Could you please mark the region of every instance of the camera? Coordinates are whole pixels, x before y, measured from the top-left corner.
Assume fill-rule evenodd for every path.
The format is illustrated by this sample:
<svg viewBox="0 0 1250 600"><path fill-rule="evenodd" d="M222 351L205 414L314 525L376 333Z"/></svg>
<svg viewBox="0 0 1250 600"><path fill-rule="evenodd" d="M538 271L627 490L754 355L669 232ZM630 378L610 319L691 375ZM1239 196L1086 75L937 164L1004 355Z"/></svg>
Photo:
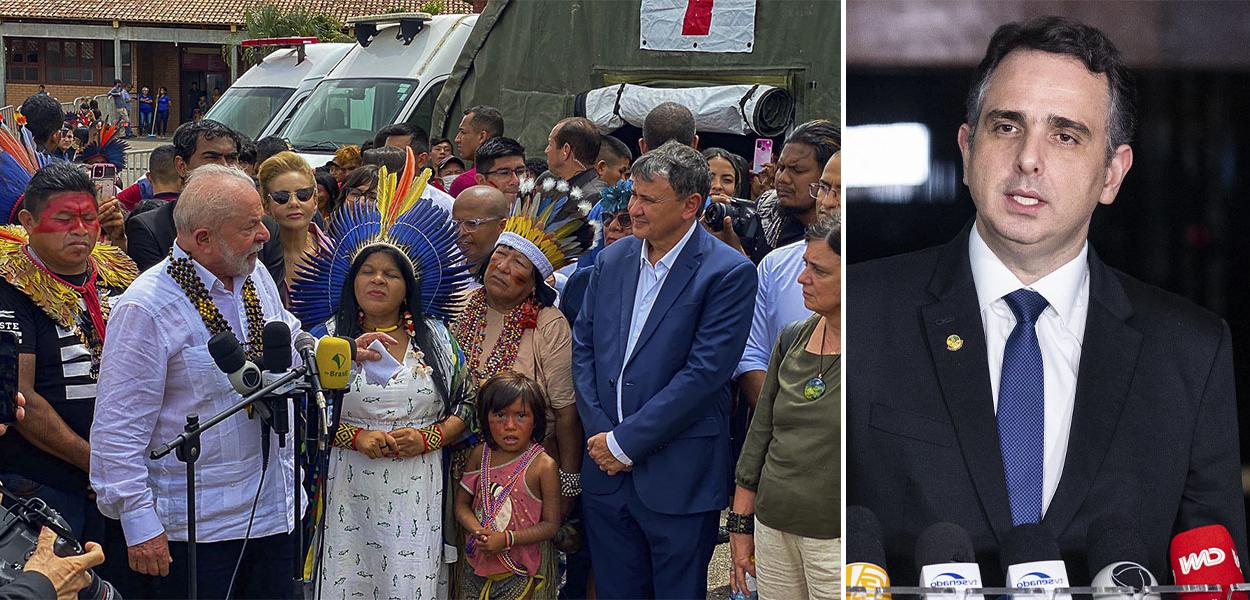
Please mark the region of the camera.
<svg viewBox="0 0 1250 600"><path fill-rule="evenodd" d="M702 220L714 233L722 231L725 217L730 217L733 229L740 239L743 245L748 251L756 246L762 234L762 227L754 202L737 198L731 198L729 202L711 202L704 210Z"/></svg>
<svg viewBox="0 0 1250 600"><path fill-rule="evenodd" d="M0 492L16 503L8 508L0 507L0 586L8 584L21 574L23 567L33 554L37 545L41 528L47 526L58 535L53 548L56 555L62 557L84 554L83 548L73 537L65 520L42 500L37 498L23 500L10 495L0 485ZM92 582L78 594L79 600L121 600L121 597L112 585L97 576L94 572L88 571Z"/></svg>

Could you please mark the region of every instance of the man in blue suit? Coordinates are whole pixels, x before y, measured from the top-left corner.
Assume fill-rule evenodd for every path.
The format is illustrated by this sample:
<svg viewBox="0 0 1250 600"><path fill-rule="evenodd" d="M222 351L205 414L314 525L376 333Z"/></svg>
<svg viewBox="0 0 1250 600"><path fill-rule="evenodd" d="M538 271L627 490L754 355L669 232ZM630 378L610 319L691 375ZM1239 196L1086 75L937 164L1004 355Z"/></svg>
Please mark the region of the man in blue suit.
<svg viewBox="0 0 1250 600"><path fill-rule="evenodd" d="M729 378L741 356L750 327L757 281L751 262L703 230L696 221L711 184L707 163L696 150L672 141L642 156L633 166L634 191L629 206L634 234L605 249L598 257L574 333L574 374L579 413L589 439L582 472L584 519L594 565L597 595L602 598L705 598L707 569L715 542L718 512L727 505L726 479L733 460L728 451Z"/></svg>

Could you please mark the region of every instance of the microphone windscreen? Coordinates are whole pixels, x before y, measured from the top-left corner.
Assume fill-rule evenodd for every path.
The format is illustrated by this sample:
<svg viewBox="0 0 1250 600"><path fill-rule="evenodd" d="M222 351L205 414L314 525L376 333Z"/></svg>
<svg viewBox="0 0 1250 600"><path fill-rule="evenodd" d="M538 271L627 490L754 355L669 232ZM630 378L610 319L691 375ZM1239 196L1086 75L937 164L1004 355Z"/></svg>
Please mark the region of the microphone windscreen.
<svg viewBox="0 0 1250 600"><path fill-rule="evenodd" d="M1169 561L1176 585L1192 585L1210 584L1226 586L1244 581L1235 545L1228 531L1224 526L1216 524L1191 529L1176 535L1170 543ZM1190 598L1207 597L1202 594L1185 594ZM1219 594L1210 594L1212 598L1222 596Z"/></svg>
<svg viewBox="0 0 1250 600"><path fill-rule="evenodd" d="M207 345L210 354L218 368L223 372L229 374L237 372L243 368L245 360L245 355L235 335L230 331L223 331L211 337Z"/></svg>
<svg viewBox="0 0 1250 600"><path fill-rule="evenodd" d="M976 563L974 548L970 535L965 529L958 525L947 522L938 522L925 529L917 539L916 548L916 567L923 567L927 565L947 563Z"/></svg>
<svg viewBox="0 0 1250 600"><path fill-rule="evenodd" d="M354 344L341 337L328 336L320 339L317 344L316 351L316 359L319 381L323 389L345 389L348 385Z"/></svg>
<svg viewBox="0 0 1250 600"><path fill-rule="evenodd" d="M1062 560L1061 554L1056 541L1050 532L1043 525L1036 523L1020 524L1010 530L1004 540L1000 550L1001 564L1005 574L1008 567L1018 564L1043 561Z"/></svg>
<svg viewBox="0 0 1250 600"><path fill-rule="evenodd" d="M274 373L279 373L287 371L291 368L292 361L291 356L291 345L290 328L284 321L270 321L265 324L262 333L263 352L262 354L264 370Z"/></svg>
<svg viewBox="0 0 1250 600"><path fill-rule="evenodd" d="M885 568L886 564L880 525L874 513L866 507L860 506L847 506L846 511L846 563L870 563Z"/></svg>
<svg viewBox="0 0 1250 600"><path fill-rule="evenodd" d="M1087 561L1090 573L1100 573L1106 566L1119 562L1131 562L1140 565L1149 565L1149 554L1138 533L1135 520L1126 514L1118 512L1109 512L1098 517L1091 523L1086 537Z"/></svg>
<svg viewBox="0 0 1250 600"><path fill-rule="evenodd" d="M302 331L296 336L294 344L296 351L301 354L306 350L315 351L315 347L317 339L312 335L306 331Z"/></svg>

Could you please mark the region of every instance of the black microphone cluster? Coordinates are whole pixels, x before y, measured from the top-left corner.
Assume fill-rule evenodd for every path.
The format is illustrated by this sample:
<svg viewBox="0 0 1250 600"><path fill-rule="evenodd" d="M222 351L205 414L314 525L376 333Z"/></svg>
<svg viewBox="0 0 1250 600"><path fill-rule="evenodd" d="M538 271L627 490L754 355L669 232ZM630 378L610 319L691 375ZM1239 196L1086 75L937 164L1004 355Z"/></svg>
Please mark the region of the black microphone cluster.
<svg viewBox="0 0 1250 600"><path fill-rule="evenodd" d="M1175 586L1162 586L1148 568L1149 554L1132 518L1122 513L1106 513L1091 523L1086 539L1089 572L1095 574L1086 588L1078 588L1070 579L1055 538L1042 524L1024 524L1014 527L1001 542L1000 557L1007 588L1055 598L1070 598L1071 593L1089 594L1099 600L1140 600L1175 593L1185 600L1223 600L1230 596L1245 598L1243 576L1235 547L1225 527L1213 524L1182 532L1173 538L1169 554ZM849 506L846 513L846 584L850 598L930 594L962 590L962 598L980 600L983 595L1000 595L1010 590L986 588L970 534L958 524L942 522L931 525L917 537L915 556L919 587L891 587L881 527L874 513L863 506Z"/></svg>

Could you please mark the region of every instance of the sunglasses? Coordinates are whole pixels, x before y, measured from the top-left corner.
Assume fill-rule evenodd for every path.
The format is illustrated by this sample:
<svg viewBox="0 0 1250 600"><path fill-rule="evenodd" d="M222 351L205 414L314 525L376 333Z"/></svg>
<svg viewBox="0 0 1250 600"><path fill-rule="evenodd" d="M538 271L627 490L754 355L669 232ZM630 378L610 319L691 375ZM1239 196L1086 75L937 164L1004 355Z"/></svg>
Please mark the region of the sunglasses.
<svg viewBox="0 0 1250 600"><path fill-rule="evenodd" d="M307 201L312 198L315 192L314 187L309 187L297 190L293 192L287 191L274 191L269 194L270 198L275 202L284 206L291 198L292 194L301 202Z"/></svg>
<svg viewBox="0 0 1250 600"><path fill-rule="evenodd" d="M632 221L628 211L621 210L615 213L606 212L602 213L603 226L606 230L615 221L620 228L629 230L632 226Z"/></svg>

